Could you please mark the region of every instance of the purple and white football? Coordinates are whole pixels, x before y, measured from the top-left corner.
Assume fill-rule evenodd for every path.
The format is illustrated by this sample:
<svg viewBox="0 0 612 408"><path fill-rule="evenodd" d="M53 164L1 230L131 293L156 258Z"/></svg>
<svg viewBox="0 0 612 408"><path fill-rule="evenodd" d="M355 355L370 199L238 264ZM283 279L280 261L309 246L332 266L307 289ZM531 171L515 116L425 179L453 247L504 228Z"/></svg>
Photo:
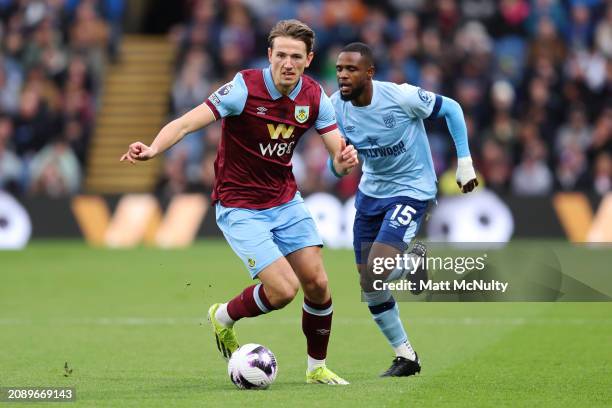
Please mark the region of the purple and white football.
<svg viewBox="0 0 612 408"><path fill-rule="evenodd" d="M266 389L273 383L276 377L278 368L276 359L273 353L265 347L258 344L251 343L240 346L232 355L228 364L228 373L232 382L240 389Z"/></svg>

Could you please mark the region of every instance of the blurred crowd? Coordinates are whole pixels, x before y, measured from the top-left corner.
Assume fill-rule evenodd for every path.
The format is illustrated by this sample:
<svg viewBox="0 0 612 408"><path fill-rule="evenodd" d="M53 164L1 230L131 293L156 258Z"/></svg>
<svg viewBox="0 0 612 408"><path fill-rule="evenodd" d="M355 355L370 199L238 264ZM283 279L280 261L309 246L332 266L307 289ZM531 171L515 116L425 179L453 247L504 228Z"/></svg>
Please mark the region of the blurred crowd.
<svg viewBox="0 0 612 408"><path fill-rule="evenodd" d="M106 60L117 56L124 4L124 0L0 0L0 188L19 194L45 195L54 197L75 193L80 189L83 170L87 157L87 149L100 97L100 93Z"/></svg>
<svg viewBox="0 0 612 408"><path fill-rule="evenodd" d="M472 154L480 178L487 187L503 194L542 195L561 190L578 190L602 194L612 190L612 0L311 0L182 0L175 5L184 8L184 22L169 31L178 51L169 117L176 117L204 101L209 94L244 68L267 66L267 33L278 19L298 18L316 30L315 60L306 73L320 81L329 95L336 91L335 60L343 44L363 40L375 50L377 79L409 83L456 99L464 109ZM58 196L79 191L100 94L106 61L117 58L125 0L0 0L0 187L14 192ZM219 122L189 136L168 153L157 191L161 197L187 191L210 191L214 180L213 164L221 132ZM292 164L302 192L332 191L349 198L357 189L359 171L338 181L326 168L327 153L315 132L310 132L298 146ZM426 122L442 195L455 193L455 150L443 119Z"/></svg>
<svg viewBox="0 0 612 408"><path fill-rule="evenodd" d="M579 190L601 194L612 190L612 0L398 0L382 1L354 0L298 1L276 0L227 0L223 2L212 0L185 1L185 22L171 31L171 37L179 50L172 96L172 115L177 116L205 100L209 94L243 68L267 66L267 32L278 19L298 18L316 30L315 60L306 73L322 82L329 96L336 91L335 60L342 46L353 41L362 41L372 46L376 57L377 79L410 83L457 100L463 108L467 124L472 154L481 179L487 187L503 194L542 195L561 190ZM168 154L158 193L165 196L192 190L209 191L214 180L212 167L220 134L218 123L203 131L190 135ZM333 191L347 198L356 191L359 172L337 181L326 168L327 153L315 133L311 131L300 144L293 158L294 171L302 192ZM444 120L426 122L442 195L458 192L455 181L455 151Z"/></svg>

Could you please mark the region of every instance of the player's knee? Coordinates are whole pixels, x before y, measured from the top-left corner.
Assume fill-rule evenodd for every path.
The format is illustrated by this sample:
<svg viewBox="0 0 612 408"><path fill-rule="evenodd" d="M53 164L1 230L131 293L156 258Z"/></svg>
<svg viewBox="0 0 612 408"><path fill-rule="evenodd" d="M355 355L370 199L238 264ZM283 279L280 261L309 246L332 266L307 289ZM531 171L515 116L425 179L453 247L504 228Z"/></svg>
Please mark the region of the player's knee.
<svg viewBox="0 0 612 408"><path fill-rule="evenodd" d="M364 270L360 275L360 283L361 289L365 292L371 292L374 290L373 287L373 281L372 277L368 274L366 270Z"/></svg>
<svg viewBox="0 0 612 408"><path fill-rule="evenodd" d="M328 278L326 273L322 269L321 272L311 279L303 282L303 289L310 299L317 299L325 297L328 289Z"/></svg>
<svg viewBox="0 0 612 408"><path fill-rule="evenodd" d="M286 281L281 284L276 285L270 289L270 294L269 299L271 304L277 309L283 308L292 301L295 297L299 288L299 285L297 281Z"/></svg>
<svg viewBox="0 0 612 408"><path fill-rule="evenodd" d="M362 275L363 279L370 283L377 279L384 279L387 271L383 269L381 270L380 266L376 260L376 258L369 260L364 272Z"/></svg>

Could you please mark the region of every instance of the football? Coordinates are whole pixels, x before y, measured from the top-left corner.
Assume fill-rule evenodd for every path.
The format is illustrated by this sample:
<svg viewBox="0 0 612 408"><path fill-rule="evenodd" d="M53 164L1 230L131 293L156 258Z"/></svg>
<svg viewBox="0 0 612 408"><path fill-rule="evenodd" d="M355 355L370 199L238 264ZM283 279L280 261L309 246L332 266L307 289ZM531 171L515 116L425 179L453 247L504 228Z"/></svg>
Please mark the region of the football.
<svg viewBox="0 0 612 408"><path fill-rule="evenodd" d="M273 353L265 347L258 344L251 343L240 346L232 355L228 364L228 373L231 380L239 389L266 389L273 383L276 377L278 368L276 359Z"/></svg>

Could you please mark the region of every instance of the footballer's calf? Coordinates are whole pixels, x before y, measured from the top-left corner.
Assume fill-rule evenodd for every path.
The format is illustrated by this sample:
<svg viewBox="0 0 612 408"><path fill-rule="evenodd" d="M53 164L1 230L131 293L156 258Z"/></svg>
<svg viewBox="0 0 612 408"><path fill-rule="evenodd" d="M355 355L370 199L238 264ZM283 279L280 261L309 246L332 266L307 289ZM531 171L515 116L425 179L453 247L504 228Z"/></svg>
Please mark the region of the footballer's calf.
<svg viewBox="0 0 612 408"><path fill-rule="evenodd" d="M328 286L328 279L323 265L319 247L307 247L279 259L262 271L258 277L262 282L267 296L272 306L279 309L290 303L296 297L299 286L302 286L306 298L313 302L322 304L330 299L330 292Z"/></svg>

